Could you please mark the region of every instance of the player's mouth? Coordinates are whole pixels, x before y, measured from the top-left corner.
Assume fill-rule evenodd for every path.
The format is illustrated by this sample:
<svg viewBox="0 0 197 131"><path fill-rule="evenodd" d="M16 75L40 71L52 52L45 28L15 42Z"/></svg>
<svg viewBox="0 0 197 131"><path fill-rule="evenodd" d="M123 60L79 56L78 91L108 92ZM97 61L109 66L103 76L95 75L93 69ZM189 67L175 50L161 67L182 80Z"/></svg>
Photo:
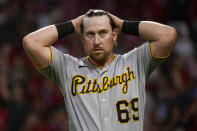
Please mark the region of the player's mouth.
<svg viewBox="0 0 197 131"><path fill-rule="evenodd" d="M103 52L103 49L97 48L98 49L93 49L93 53L94 52L98 53Z"/></svg>

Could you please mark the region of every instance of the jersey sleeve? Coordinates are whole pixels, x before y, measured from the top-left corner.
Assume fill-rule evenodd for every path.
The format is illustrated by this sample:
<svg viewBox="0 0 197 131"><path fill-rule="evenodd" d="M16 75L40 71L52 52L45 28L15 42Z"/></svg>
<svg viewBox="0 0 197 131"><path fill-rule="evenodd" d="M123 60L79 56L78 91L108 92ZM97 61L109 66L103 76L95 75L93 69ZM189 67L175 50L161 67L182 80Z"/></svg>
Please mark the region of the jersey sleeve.
<svg viewBox="0 0 197 131"><path fill-rule="evenodd" d="M168 56L160 58L154 57L151 49L151 43L149 42L145 42L145 43L137 48L136 47L137 62L139 70L141 70L140 72L144 73L146 77L147 80L149 76L154 69L159 65L165 61Z"/></svg>
<svg viewBox="0 0 197 131"><path fill-rule="evenodd" d="M51 53L50 58L50 62L48 66L43 68L37 68L39 72L43 74L44 75L58 84L60 84L60 82L61 78L65 77L66 69L67 64L68 64L66 54L64 54L60 51L54 47L52 45L50 48Z"/></svg>

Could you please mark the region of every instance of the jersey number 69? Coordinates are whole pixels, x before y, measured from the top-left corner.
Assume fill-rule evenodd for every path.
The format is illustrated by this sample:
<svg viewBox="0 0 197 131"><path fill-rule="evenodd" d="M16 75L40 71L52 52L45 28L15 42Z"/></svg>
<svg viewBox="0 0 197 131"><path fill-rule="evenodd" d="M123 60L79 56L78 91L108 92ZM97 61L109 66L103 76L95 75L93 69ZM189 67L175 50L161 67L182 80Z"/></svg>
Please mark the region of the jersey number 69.
<svg viewBox="0 0 197 131"><path fill-rule="evenodd" d="M139 110L138 105L139 107L138 98L132 98L130 102L126 101L128 100L123 100L117 101L116 105L117 117L119 122L123 124L126 123L128 123L130 121L131 117L132 117L133 121L138 121L139 119ZM130 114L129 110L133 111L132 112L132 115L130 118ZM130 105L130 110L129 107L129 103Z"/></svg>

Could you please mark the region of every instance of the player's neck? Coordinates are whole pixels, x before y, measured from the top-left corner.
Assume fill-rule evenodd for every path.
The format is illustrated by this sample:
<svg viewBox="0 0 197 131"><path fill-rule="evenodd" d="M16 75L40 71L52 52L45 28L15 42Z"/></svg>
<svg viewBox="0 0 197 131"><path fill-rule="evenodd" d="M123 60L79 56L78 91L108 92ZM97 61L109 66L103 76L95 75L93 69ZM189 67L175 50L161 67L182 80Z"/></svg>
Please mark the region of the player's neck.
<svg viewBox="0 0 197 131"><path fill-rule="evenodd" d="M91 61L89 62L95 66L102 67L104 67L110 63L114 57L114 53L113 52L103 61L96 61L92 59L89 57L88 56L88 60Z"/></svg>

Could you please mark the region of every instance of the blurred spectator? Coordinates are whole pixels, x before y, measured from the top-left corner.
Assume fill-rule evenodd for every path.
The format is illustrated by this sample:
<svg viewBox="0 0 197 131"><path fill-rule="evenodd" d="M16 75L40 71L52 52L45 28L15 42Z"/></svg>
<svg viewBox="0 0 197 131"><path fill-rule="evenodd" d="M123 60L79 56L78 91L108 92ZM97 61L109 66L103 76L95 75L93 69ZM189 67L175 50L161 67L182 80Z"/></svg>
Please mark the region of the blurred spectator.
<svg viewBox="0 0 197 131"><path fill-rule="evenodd" d="M191 99L188 104L185 110L183 118L186 129L188 129L188 131L193 131L197 130L197 83L195 79L193 87L190 91Z"/></svg>
<svg viewBox="0 0 197 131"><path fill-rule="evenodd" d="M21 129L21 131L52 131L47 123L44 122L38 113L34 112L30 112L27 117L25 121L24 125Z"/></svg>
<svg viewBox="0 0 197 131"><path fill-rule="evenodd" d="M6 129L8 120L8 113L5 107L5 106L2 105L2 103L0 103L0 130L3 131Z"/></svg>
<svg viewBox="0 0 197 131"><path fill-rule="evenodd" d="M27 114L30 110L30 106L26 101L24 86L20 83L14 83L11 88L11 90L8 90L8 88L3 86L1 88L2 98L3 100L6 104L7 110L9 114L8 115L8 131L19 130L24 123L25 117L26 119Z"/></svg>
<svg viewBox="0 0 197 131"><path fill-rule="evenodd" d="M168 15L169 11L168 11L170 4L170 0L145 0L145 4L146 3L144 8L148 8L147 9L146 11L149 11L150 15L149 13L149 16L151 19L152 20L163 22L166 22L168 18ZM145 16L147 19L147 15L146 17L147 13L149 12L145 12L146 15Z"/></svg>
<svg viewBox="0 0 197 131"><path fill-rule="evenodd" d="M188 23L190 26L192 36L191 34L191 36L195 43L197 42L197 36L196 38L197 34L197 12L196 14L197 10L196 5L197 5L197 1L195 0L190 0L189 11L189 23ZM196 48L196 43L195 46Z"/></svg>
<svg viewBox="0 0 197 131"><path fill-rule="evenodd" d="M178 35L177 41L174 48L176 54L182 59L186 60L194 55L194 49L192 41L190 37L190 34L189 29L186 23L184 22L175 22L170 24L175 27L177 31Z"/></svg>
<svg viewBox="0 0 197 131"><path fill-rule="evenodd" d="M189 8L190 0L172 0L171 2L170 0L169 15L169 20L172 21L181 21L188 22L188 17L189 19L188 14L189 10L188 10Z"/></svg>
<svg viewBox="0 0 197 131"><path fill-rule="evenodd" d="M67 131L69 130L68 126L68 122L67 115L65 112L64 108L62 107L56 107L50 114L50 126L52 130L57 131Z"/></svg>

